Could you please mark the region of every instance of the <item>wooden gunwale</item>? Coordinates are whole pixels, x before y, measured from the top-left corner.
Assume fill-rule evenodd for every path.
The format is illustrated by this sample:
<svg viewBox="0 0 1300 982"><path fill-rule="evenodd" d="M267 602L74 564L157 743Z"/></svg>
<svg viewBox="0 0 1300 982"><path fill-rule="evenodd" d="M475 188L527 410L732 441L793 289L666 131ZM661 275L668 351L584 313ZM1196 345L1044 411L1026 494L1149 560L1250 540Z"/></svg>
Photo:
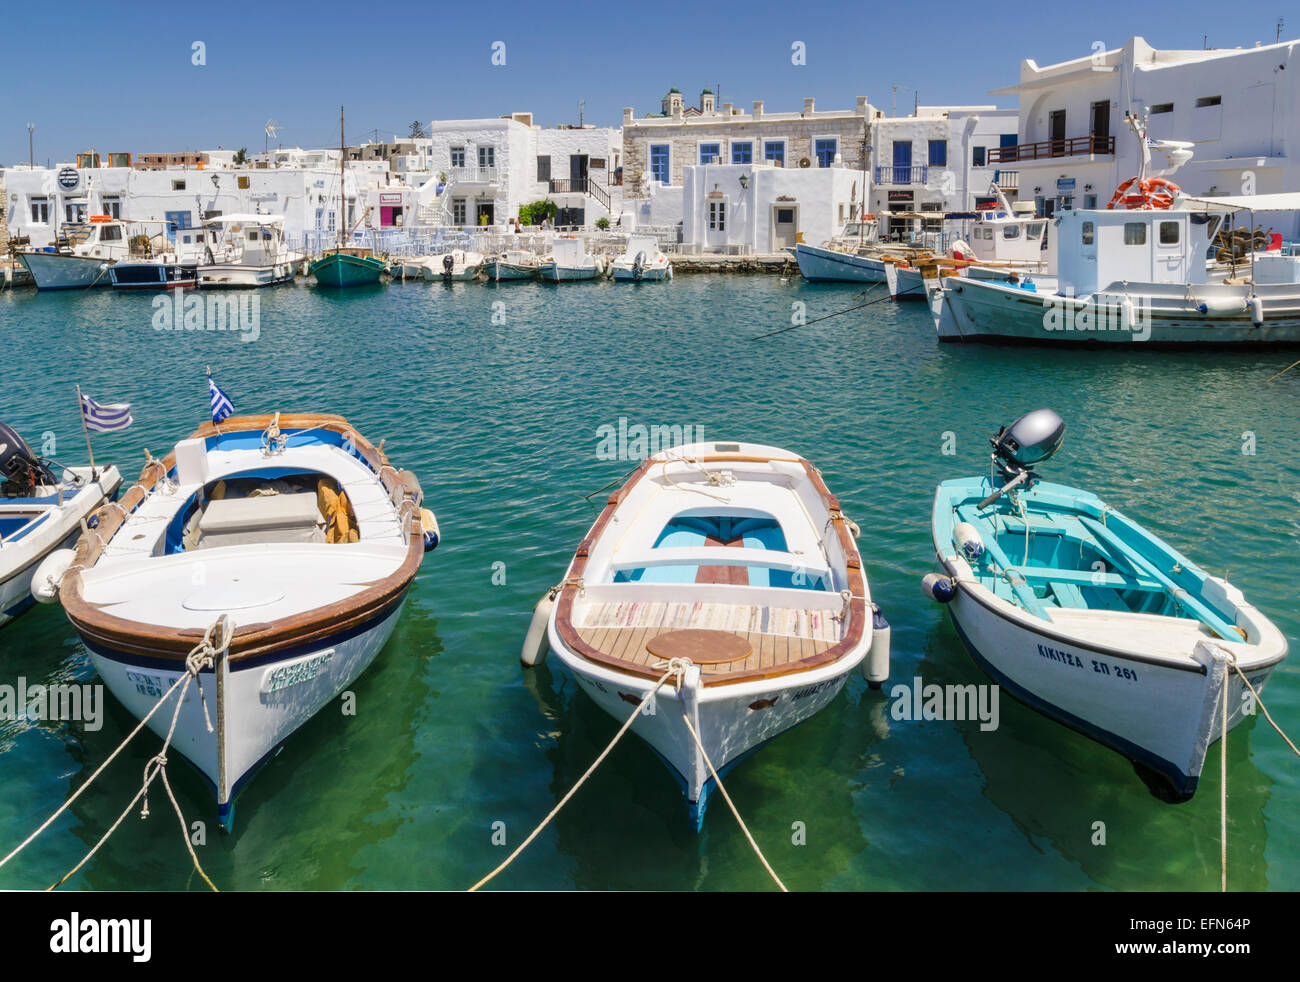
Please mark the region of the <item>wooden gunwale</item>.
<svg viewBox="0 0 1300 982"><path fill-rule="evenodd" d="M861 558L837 499L828 489L816 468L805 458L729 455L710 455L687 458L692 463L766 463L781 462L801 465L829 511L836 536L846 557L851 597L849 604L847 631L838 643L814 656L764 668L744 670L701 676L705 687L765 680L803 672L832 663L845 655L862 641L866 621L865 582L861 569ZM598 650L583 640L572 621L574 600L579 590L574 580L580 579L586 568L590 550L633 487L655 467L677 461L651 457L646 459L622 487L610 495L605 507L579 545L559 595L556 610L557 633L569 650L591 662L634 676L657 680L662 672Z"/></svg>
<svg viewBox="0 0 1300 982"><path fill-rule="evenodd" d="M329 414L281 414L279 424L283 430L327 429L350 437L358 452L373 469L390 495L400 490L403 502L412 501L407 555L398 569L350 598L274 621L237 626L229 652L231 665L291 647L323 640L363 623L399 601L419 567L424 549L418 513L419 496L390 465L388 458L341 416ZM181 661L203 637L202 629L168 630L108 614L83 598L81 570L94 568L104 550L130 514L175 465L174 449L164 460L146 463L139 479L118 502L106 503L95 512L100 524L78 539L73 561L60 589L60 599L71 622L83 636L113 650L149 657ZM275 414L227 418L222 424L205 423L190 435L190 439L267 429Z"/></svg>

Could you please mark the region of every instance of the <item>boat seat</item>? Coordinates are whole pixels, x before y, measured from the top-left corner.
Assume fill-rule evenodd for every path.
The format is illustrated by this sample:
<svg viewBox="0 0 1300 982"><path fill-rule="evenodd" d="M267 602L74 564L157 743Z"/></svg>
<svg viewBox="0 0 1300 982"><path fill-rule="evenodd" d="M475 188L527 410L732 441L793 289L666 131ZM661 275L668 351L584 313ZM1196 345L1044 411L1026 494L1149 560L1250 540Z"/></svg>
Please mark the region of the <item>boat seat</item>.
<svg viewBox="0 0 1300 982"><path fill-rule="evenodd" d="M209 502L199 523L198 549L256 543L307 543L324 542L324 520L319 509L316 494L309 492L220 499Z"/></svg>
<svg viewBox="0 0 1300 982"><path fill-rule="evenodd" d="M1156 580L1146 577L1133 577L1121 574L1096 572L1089 570L1068 570L1049 567L1025 566L1015 567L1030 582L1048 582L1054 584L1066 584L1082 587L1097 587L1127 590L1128 589L1158 592L1164 590L1163 585Z"/></svg>

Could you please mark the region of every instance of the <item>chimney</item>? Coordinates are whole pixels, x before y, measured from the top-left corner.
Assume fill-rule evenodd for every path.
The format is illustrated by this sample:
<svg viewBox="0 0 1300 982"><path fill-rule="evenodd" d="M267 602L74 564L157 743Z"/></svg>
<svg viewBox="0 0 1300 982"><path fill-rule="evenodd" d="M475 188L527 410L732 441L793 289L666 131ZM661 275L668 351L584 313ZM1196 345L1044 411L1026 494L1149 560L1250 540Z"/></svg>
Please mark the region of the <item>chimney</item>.
<svg viewBox="0 0 1300 982"><path fill-rule="evenodd" d="M730 102L725 102L722 107L724 115L730 117L733 113L733 104Z"/></svg>
<svg viewBox="0 0 1300 982"><path fill-rule="evenodd" d="M623 107L623 122L625 126L633 123L634 111L633 107Z"/></svg>
<svg viewBox="0 0 1300 982"><path fill-rule="evenodd" d="M753 103L753 115L754 119L761 119L763 114L763 109L764 103L760 100L755 100Z"/></svg>
<svg viewBox="0 0 1300 982"><path fill-rule="evenodd" d="M805 115L811 115L814 111L814 98L804 98L804 107L803 111Z"/></svg>
<svg viewBox="0 0 1300 982"><path fill-rule="evenodd" d="M856 110L859 115L866 115L868 104L867 96L858 96L856 102Z"/></svg>

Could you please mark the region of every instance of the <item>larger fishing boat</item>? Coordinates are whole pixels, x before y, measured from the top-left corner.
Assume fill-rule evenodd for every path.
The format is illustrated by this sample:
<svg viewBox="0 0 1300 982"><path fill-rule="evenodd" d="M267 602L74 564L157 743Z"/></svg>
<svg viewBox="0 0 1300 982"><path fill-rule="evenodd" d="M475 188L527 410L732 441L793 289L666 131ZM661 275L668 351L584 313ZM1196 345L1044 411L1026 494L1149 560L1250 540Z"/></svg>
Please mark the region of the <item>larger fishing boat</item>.
<svg viewBox="0 0 1300 982"><path fill-rule="evenodd" d="M356 679L373 661L393 631L426 547L436 544L436 522L421 506L422 492L413 474L395 469L384 454L339 415L278 415L238 417L202 426L161 461L151 459L122 500L99 509L96 527L81 539L57 590L68 617L87 645L92 662L109 689L138 718L143 718L187 671L197 672L197 683L215 719L209 727L200 698L186 697L171 742L214 786L220 823L231 826L234 796L287 738ZM165 735L174 715L171 706L148 720L155 732Z"/></svg>
<svg viewBox="0 0 1300 982"><path fill-rule="evenodd" d="M18 259L30 274L37 289L44 291L79 289L110 285L108 270L113 263L130 257L130 223L104 216L92 216L90 223L65 226L56 245L46 249L20 249L16 253Z"/></svg>
<svg viewBox="0 0 1300 982"><path fill-rule="evenodd" d="M1051 410L1037 410L1018 419L993 437L992 474L946 481L937 487L932 514L933 544L943 572L926 577L926 593L946 604L958 633L976 663L1011 695L1047 716L1115 750L1163 778L1177 797L1190 797L1196 789L1208 746L1229 730L1245 718L1246 679L1258 694L1289 649L1278 628L1225 579L1212 575L1090 491L1040 481L1033 468L1057 452L1066 426Z"/></svg>
<svg viewBox="0 0 1300 982"><path fill-rule="evenodd" d="M235 213L204 219L198 237L203 259L197 270L198 285L205 289L229 288L239 289L271 286L292 281L304 256L288 247L284 238L284 217L251 213Z"/></svg>
<svg viewBox="0 0 1300 982"><path fill-rule="evenodd" d="M343 112L341 106L340 119L340 138L339 213L337 221L338 239L336 247L326 251L309 265L309 274L314 276L318 285L337 288L376 284L388 269L388 262L372 254L372 250L364 247L345 247L344 224L346 193L346 149L344 144Z"/></svg>
<svg viewBox="0 0 1300 982"><path fill-rule="evenodd" d="M698 443L651 456L610 500L580 545L560 587L540 603L522 655L526 665L545 655L545 639L585 692L605 711L621 721L653 693L652 711L637 712L631 728L661 756L683 788L693 828L700 829L715 780L747 754L826 707L869 653L868 680L879 685L888 675L888 629L870 597L853 526L810 462L778 448L740 443ZM673 680L655 690L667 673Z"/></svg>

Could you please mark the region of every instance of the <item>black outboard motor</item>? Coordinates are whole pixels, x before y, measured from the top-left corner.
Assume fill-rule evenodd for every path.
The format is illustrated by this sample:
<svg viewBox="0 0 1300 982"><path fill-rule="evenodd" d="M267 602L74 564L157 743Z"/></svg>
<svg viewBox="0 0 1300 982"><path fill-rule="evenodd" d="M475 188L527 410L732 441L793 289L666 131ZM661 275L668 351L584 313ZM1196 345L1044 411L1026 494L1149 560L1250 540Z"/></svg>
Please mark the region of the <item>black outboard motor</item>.
<svg viewBox="0 0 1300 982"><path fill-rule="evenodd" d="M454 256L449 253L444 256L442 261L443 267L443 277L445 281L450 281L452 277L454 265Z"/></svg>
<svg viewBox="0 0 1300 982"><path fill-rule="evenodd" d="M1032 471L1033 466L1050 458L1058 451L1063 442L1066 426L1060 416L1050 409L1039 409L1020 416L1008 426L1003 426L991 440L993 465L1004 485L981 502L978 507L982 509L997 501L1003 494L1022 484L1029 488L1038 477Z"/></svg>
<svg viewBox="0 0 1300 982"><path fill-rule="evenodd" d="M37 486L59 483L48 466L37 457L25 441L12 427L0 421L0 497L33 497Z"/></svg>

